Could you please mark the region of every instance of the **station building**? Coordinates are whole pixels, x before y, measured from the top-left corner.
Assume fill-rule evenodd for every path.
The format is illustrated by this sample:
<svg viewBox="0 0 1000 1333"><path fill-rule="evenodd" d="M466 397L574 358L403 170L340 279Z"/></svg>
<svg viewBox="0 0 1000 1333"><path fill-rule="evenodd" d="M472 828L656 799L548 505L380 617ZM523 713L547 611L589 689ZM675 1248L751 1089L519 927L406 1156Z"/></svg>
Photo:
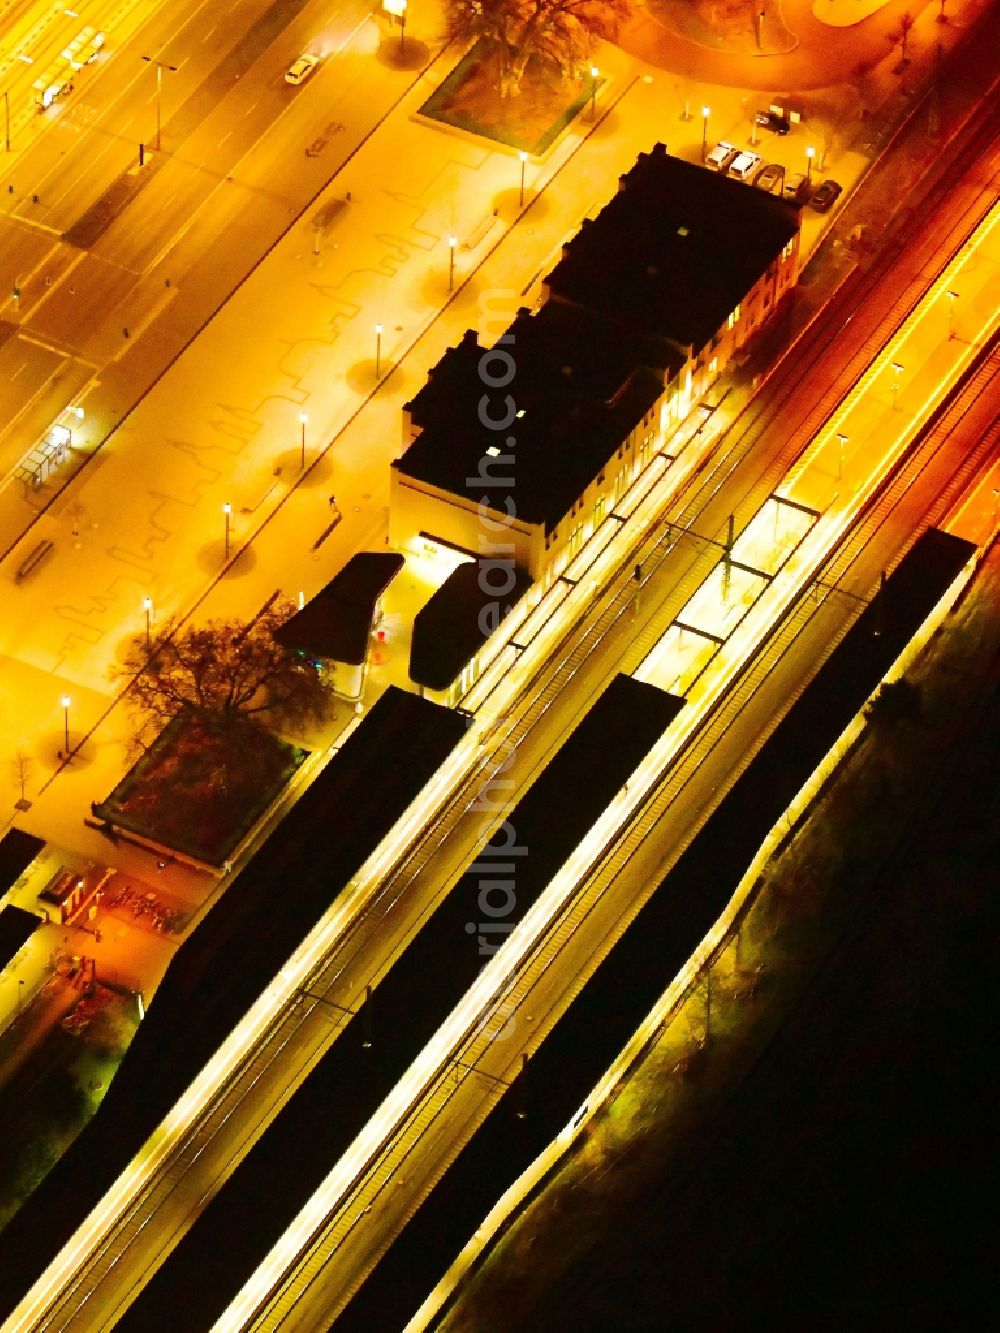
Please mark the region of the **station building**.
<svg viewBox="0 0 1000 1333"><path fill-rule="evenodd" d="M534 313L522 309L493 349L481 349L472 330L442 357L425 386L405 408L412 442L393 467L390 510L391 540L397 548L437 539L481 558L511 559L534 579L541 579L560 550L572 551L580 544L586 520L605 514L648 455L655 429L656 411L668 380L677 374L683 359L666 345L650 349L648 340L587 310L549 301Z"/></svg>
<svg viewBox="0 0 1000 1333"><path fill-rule="evenodd" d="M724 368L730 359L760 328L798 279L799 211L796 206L769 193L671 156L659 143L620 178L618 192L594 221L585 219L579 232L564 246L563 256L544 283L545 298L595 311L636 331L661 338L684 357L684 365L670 388L670 417L681 418Z"/></svg>
<svg viewBox="0 0 1000 1333"><path fill-rule="evenodd" d="M586 220L543 285L543 303L534 313L523 308L492 347L482 348L473 330L444 354L422 388L404 408L404 454L391 466L390 541L397 550L460 552L482 563L509 564L543 588L560 573L734 356L777 308L798 279L799 210L775 196L673 157L659 143L620 178L618 192L594 220Z"/></svg>

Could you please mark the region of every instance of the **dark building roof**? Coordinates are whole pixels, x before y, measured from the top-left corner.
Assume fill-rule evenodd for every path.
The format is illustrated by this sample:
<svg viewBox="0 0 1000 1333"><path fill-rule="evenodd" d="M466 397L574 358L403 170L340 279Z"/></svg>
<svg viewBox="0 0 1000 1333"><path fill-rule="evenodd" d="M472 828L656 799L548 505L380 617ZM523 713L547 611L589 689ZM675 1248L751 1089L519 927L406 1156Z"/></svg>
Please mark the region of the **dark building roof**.
<svg viewBox="0 0 1000 1333"><path fill-rule="evenodd" d="M403 566L404 558L398 554L361 552L354 555L332 580L300 611L293 616L277 631L275 638L287 648L330 660L358 666L364 661L376 606L385 589Z"/></svg>
<svg viewBox="0 0 1000 1333"><path fill-rule="evenodd" d="M343 1015L346 1025L284 1104L280 1111L117 1324L121 1333L142 1333L171 1326L182 1309L185 1328L210 1329L321 1183L332 1161L343 1153L481 971L485 956L475 928L486 910L496 916L491 890L510 885L510 903L501 922L510 930L526 912L659 736L683 702L620 676L601 697L508 818L516 843L516 889L505 858L471 870L421 918L419 929L381 977L371 1007ZM403 1327L407 1318L376 1316L348 1318L349 1327L369 1333ZM409 1312L422 1298L410 1287L400 1305ZM304 1149L321 1140L323 1152ZM367 1038L376 1057L362 1047ZM506 843L506 827L496 838Z"/></svg>
<svg viewBox="0 0 1000 1333"><path fill-rule="evenodd" d="M584 310L549 302L534 314L522 309L492 354L479 347L473 331L443 356L424 387L407 406L412 421L422 432L395 466L402 474L478 503L481 499L502 511L508 494L514 501L518 519L552 528L559 522L659 398L666 379L679 371L684 359L660 340L637 334ZM514 401L519 415L504 429L494 429L480 419L483 395L487 395L486 414L496 421L504 418L508 394ZM507 485L485 483L480 476L509 478ZM488 457L490 447L513 457Z"/></svg>
<svg viewBox="0 0 1000 1333"><path fill-rule="evenodd" d="M668 339L678 346L699 349L709 341L798 231L799 211L781 198L669 155L659 143L622 177L622 188L593 221L586 220L564 249L564 256L546 280L551 295Z"/></svg>
<svg viewBox="0 0 1000 1333"><path fill-rule="evenodd" d="M94 1117L19 1211L18 1238L6 1233L0 1275L0 1309L5 1315L93 1208L225 1038L466 733L466 720L461 714L390 686L332 759L288 810L198 927L179 947L105 1096L109 1114ZM178 1328L209 1327L198 1323L186 1307ZM220 959L234 960L220 984Z"/></svg>
<svg viewBox="0 0 1000 1333"><path fill-rule="evenodd" d="M0 840L0 893L12 886L45 846L44 840L12 827Z"/></svg>
<svg viewBox="0 0 1000 1333"><path fill-rule="evenodd" d="M499 568L476 561L460 564L450 575L415 617L411 641L410 676L415 683L437 691L448 688L486 640L508 615L534 581L525 572L506 562ZM507 585L509 573L514 585L500 596L497 590Z"/></svg>
<svg viewBox="0 0 1000 1333"><path fill-rule="evenodd" d="M6 967L17 952L40 924L40 919L37 915L12 905L8 905L0 909L0 970Z"/></svg>

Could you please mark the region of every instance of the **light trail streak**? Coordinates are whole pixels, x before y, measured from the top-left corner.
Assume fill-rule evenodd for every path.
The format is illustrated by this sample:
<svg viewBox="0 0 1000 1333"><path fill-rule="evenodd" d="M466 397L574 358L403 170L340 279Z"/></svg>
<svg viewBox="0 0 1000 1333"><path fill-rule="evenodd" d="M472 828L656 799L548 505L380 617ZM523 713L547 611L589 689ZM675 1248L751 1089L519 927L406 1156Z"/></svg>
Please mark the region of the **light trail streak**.
<svg viewBox="0 0 1000 1333"><path fill-rule="evenodd" d="M200 1073L148 1141L3 1325L4 1333L20 1333L42 1325L48 1311L154 1176L263 1039L373 896L414 837L479 762L479 739L486 723L477 715L476 722L394 828ZM362 1151L389 1116L400 1114L430 1062L457 1033L476 1005L481 1005L508 976L505 958L519 963L530 942L529 932L549 926L556 901L547 891L509 938L507 947L489 964L460 1006L376 1114L294 1225L267 1261L268 1273L282 1271L292 1248L302 1247L304 1220L328 1215L347 1178L357 1176ZM838 527L819 522L808 539L773 581L755 609L775 603L774 615L794 597L800 579L809 580L809 567L803 567L804 554L818 560L822 538L832 540L845 530L846 511ZM554 615L544 624L521 660L523 673L510 672L491 697L493 719L512 709L531 661L550 653L565 628ZM563 603L568 615L576 618L615 573L621 556L609 541ZM667 498L696 463L691 450L687 469L668 468L631 511L643 530L655 523ZM954 273L992 232L1000 213L997 205L929 291L936 295L954 280ZM696 715L703 717L724 688L720 680L712 688L702 684L678 720L677 738L689 739ZM216 1327L229 1329L243 1326L231 1321L280 1281L277 1277L262 1278L261 1269ZM628 803L617 808L631 815L652 784L652 756L662 765L669 758L661 742L641 768L646 780L630 786ZM751 652L757 615L746 618L727 645L725 661L733 671L745 657L733 657L737 640L742 654ZM900 352L896 339L877 358L842 404L842 412ZM611 815L606 812L567 864L569 875L577 872L586 856L594 857ZM968 343L962 343L953 372L966 363L997 317L991 310ZM914 414L902 412L896 437L888 444L885 458L895 457L907 438L904 427ZM918 402L916 410L926 414L945 382L943 378ZM905 322L897 338L906 338L917 316L927 312L926 297ZM568 891L562 871L553 882L552 894Z"/></svg>
<svg viewBox="0 0 1000 1333"><path fill-rule="evenodd" d="M694 737L744 669L880 489L888 472L904 455L916 430L926 422L937 402L1000 323L1000 312L989 308L974 335L907 413L892 411L884 452L872 462L864 483L820 517L720 648L710 670L695 682L685 708L635 772L625 798L609 805L511 934L502 949L490 959L468 991L365 1126L213 1328L213 1333L237 1333L261 1318L272 1328L289 1306L281 1298L298 1265L307 1261L320 1233L378 1159L383 1149L401 1137L407 1119L433 1090L486 1018L493 1014L541 941L562 917L573 895L662 779L665 771ZM933 316L936 299L957 273L990 239L1000 218L1000 205L995 205L957 256L949 264L841 402L827 429L819 433L793 472L799 479L860 399L883 377L925 319Z"/></svg>
<svg viewBox="0 0 1000 1333"><path fill-rule="evenodd" d="M571 1120L499 1199L406 1326L402 1333L419 1333L429 1327L476 1260L507 1220L522 1206L594 1115L609 1102L644 1052L676 1014L704 968L728 940L740 912L766 866L798 819L807 811L867 723L862 711L853 719L766 836L758 852L720 916L703 938L619 1055ZM943 621L975 568L977 557L973 555L948 588L885 679L898 679Z"/></svg>

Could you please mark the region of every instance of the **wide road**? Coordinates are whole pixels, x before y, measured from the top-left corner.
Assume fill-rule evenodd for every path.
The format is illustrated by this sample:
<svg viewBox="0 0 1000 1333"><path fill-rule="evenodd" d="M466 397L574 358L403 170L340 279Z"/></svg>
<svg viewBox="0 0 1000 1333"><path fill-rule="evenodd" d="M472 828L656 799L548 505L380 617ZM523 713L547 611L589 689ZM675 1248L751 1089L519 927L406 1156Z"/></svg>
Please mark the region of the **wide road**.
<svg viewBox="0 0 1000 1333"><path fill-rule="evenodd" d="M110 29L105 52L75 76L74 92L25 125L14 115L11 154L0 166L5 212L0 221L0 479L8 474L67 407L83 405L87 417L73 424L75 449L83 456L112 429L176 353L336 170L398 92L392 73L371 60L365 72L369 95L361 99L338 59L368 20L371 11L357 0L276 5L272 0L234 0L224 10L203 0L129 8L130 25ZM283 72L304 46L327 53L324 65L302 89L285 84ZM0 533L6 547L51 489L19 509L8 496ZM100 5L83 6L73 28L99 18ZM308 157L303 150L333 124L323 150ZM52 483L63 483L73 461L54 471ZM146 56L164 64L158 100L156 69ZM159 152L156 146L157 100L162 120ZM12 105L20 106L20 86L11 91Z"/></svg>
<svg viewBox="0 0 1000 1333"><path fill-rule="evenodd" d="M825 354L818 359L815 343L795 353L780 386L764 396L726 441L717 471L705 477L676 513L694 533L713 538L724 530L726 515L734 512L746 522L823 419L817 412L814 383L831 384L832 404L855 377L871 358L865 342L897 303L927 286L947 225L984 196L983 181L964 182L942 213L942 223L922 250L890 264L870 281L865 307L857 311L847 332L834 337L840 322L835 317L821 333ZM248 1066L188 1147L197 1149L198 1174L171 1176L149 1205L159 1209L156 1225L142 1225L150 1213L145 1203L131 1219L124 1240L140 1235L123 1257L115 1244L95 1270L94 1279L117 1257L114 1290L102 1291L96 1304L112 1311L136 1278L153 1264L249 1144L316 1053L340 1024L328 1005L297 1006L295 1023L281 1033L282 1042L294 1032L288 1064L270 1065L266 1050ZM676 545L664 565L662 594L644 600L637 623L613 623L602 655L580 662L575 640L559 646L528 701L554 698L570 663L575 669L572 703L546 709L543 725L522 739L515 776L523 783L580 710L610 676L648 622L655 639L717 558L710 542L685 540ZM331 983L327 998L346 1009L355 1006L367 983L376 982L438 892L449 884L486 833L479 813L454 824L446 858L423 860L419 875L388 880L362 927L345 938L343 949L334 955L329 968ZM240 1100L250 1083L258 1089L254 1099Z"/></svg>

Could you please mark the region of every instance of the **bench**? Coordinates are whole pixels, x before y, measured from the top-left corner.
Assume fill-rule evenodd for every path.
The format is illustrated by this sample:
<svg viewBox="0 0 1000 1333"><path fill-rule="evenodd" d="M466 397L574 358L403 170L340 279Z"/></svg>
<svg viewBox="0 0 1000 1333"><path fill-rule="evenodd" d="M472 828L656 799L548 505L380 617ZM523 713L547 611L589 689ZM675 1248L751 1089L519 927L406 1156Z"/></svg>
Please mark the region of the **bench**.
<svg viewBox="0 0 1000 1333"><path fill-rule="evenodd" d="M491 214L486 215L463 242L462 250L471 251L478 247L495 228L502 225L498 210L494 210Z"/></svg>
<svg viewBox="0 0 1000 1333"><path fill-rule="evenodd" d="M44 539L38 543L19 565L15 574L15 582L19 584L31 575L55 549L53 540Z"/></svg>

